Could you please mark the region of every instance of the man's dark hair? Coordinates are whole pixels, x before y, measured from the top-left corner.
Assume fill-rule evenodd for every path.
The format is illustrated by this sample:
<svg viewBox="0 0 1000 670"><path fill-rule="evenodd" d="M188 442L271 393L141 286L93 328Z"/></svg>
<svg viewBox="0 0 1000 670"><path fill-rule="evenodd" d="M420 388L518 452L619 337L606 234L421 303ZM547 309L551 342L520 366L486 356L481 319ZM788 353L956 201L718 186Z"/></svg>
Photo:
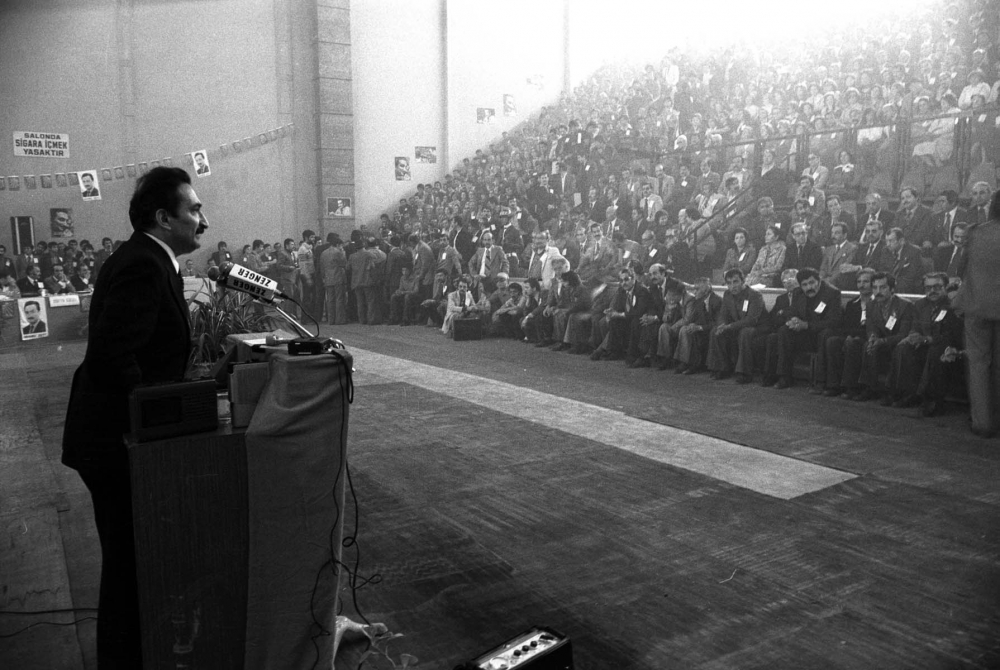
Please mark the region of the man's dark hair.
<svg viewBox="0 0 1000 670"><path fill-rule="evenodd" d="M580 279L578 274L572 271L569 271L562 274L562 280L566 282L569 286L576 287L580 285Z"/></svg>
<svg viewBox="0 0 1000 670"><path fill-rule="evenodd" d="M28 307L33 305L37 308L40 313L41 309L40 304L38 301L30 300L32 301L27 301L24 305L23 309L26 311Z"/></svg>
<svg viewBox="0 0 1000 670"><path fill-rule="evenodd" d="M803 267L796 272L796 279L799 284L810 278L814 278L818 281L821 281L819 272L815 268L807 267Z"/></svg>
<svg viewBox="0 0 1000 670"><path fill-rule="evenodd" d="M541 285L539 279L535 278L529 278L528 281L529 286L537 292L541 292Z"/></svg>
<svg viewBox="0 0 1000 670"><path fill-rule="evenodd" d="M311 237L315 235L315 232L309 229L307 229L303 231L302 236L303 241L307 240Z"/></svg>
<svg viewBox="0 0 1000 670"><path fill-rule="evenodd" d="M252 243L252 249L255 250L263 248L264 244L263 240L258 239L254 239Z"/></svg>
<svg viewBox="0 0 1000 670"><path fill-rule="evenodd" d="M421 240L418 234L412 233L407 237L407 241L408 245L417 246Z"/></svg>
<svg viewBox="0 0 1000 670"><path fill-rule="evenodd" d="M102 246L107 242L107 243L111 243L112 239L108 237L104 237L101 242ZM131 203L130 205L130 220L131 218ZM133 201L135 197L136 196L133 196Z"/></svg>
<svg viewBox="0 0 1000 670"><path fill-rule="evenodd" d="M219 241L217 245L217 249L221 250L224 247L228 248L226 242L224 241Z"/></svg>
<svg viewBox="0 0 1000 670"><path fill-rule="evenodd" d="M523 288L520 283L514 282L509 285L509 289L513 292L520 294L523 293Z"/></svg>
<svg viewBox="0 0 1000 670"><path fill-rule="evenodd" d="M949 205L953 206L958 203L959 193L952 189L947 189L942 191L940 195L946 198Z"/></svg>
<svg viewBox="0 0 1000 670"><path fill-rule="evenodd" d="M877 272L872 275L872 285L876 281L881 279L885 279L889 288L895 290L896 281L895 277L891 273L883 272Z"/></svg>
<svg viewBox="0 0 1000 670"><path fill-rule="evenodd" d="M285 238L282 244L282 248L286 247L289 243L295 244L293 238Z"/></svg>
<svg viewBox="0 0 1000 670"><path fill-rule="evenodd" d="M390 245L394 247L399 247L401 244L401 240L399 236L394 234L390 236L389 241Z"/></svg>
<svg viewBox="0 0 1000 670"><path fill-rule="evenodd" d="M905 232L901 228L897 227L892 227L886 234L886 238L890 235L895 235L897 239L901 240L905 240Z"/></svg>
<svg viewBox="0 0 1000 670"><path fill-rule="evenodd" d="M723 278L727 281L734 277L739 277L742 281L745 277L743 272L738 268L731 268L730 270L726 271Z"/></svg>
<svg viewBox="0 0 1000 670"><path fill-rule="evenodd" d="M925 282L930 279L932 280L936 279L940 279L942 283L943 287L947 287L949 280L947 273L943 272L929 272L924 275L923 279Z"/></svg>
<svg viewBox="0 0 1000 670"><path fill-rule="evenodd" d="M167 211L172 215L176 215L181 198L180 189L181 184L191 184L191 176L181 167L155 167L138 179L129 206L129 218L134 231L147 231L155 227L155 213L162 209Z"/></svg>
<svg viewBox="0 0 1000 670"><path fill-rule="evenodd" d="M831 231L836 228L841 228L846 236L848 232L847 224L841 221L836 221L831 227Z"/></svg>

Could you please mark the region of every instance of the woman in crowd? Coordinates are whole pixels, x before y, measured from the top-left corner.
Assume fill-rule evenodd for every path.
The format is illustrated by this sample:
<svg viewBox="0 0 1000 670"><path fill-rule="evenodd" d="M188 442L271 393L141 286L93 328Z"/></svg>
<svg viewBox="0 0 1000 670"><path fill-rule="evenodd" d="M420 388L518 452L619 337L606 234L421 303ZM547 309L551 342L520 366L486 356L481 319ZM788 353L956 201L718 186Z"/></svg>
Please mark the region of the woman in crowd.
<svg viewBox="0 0 1000 670"><path fill-rule="evenodd" d="M776 227L770 225L765 232L764 245L760 250L756 260L747 278L747 285L752 286L761 284L767 287L776 287L784 261L786 248L785 243Z"/></svg>
<svg viewBox="0 0 1000 670"><path fill-rule="evenodd" d="M733 244L727 251L723 268L723 275L731 269L739 269L743 272L744 276L749 276L754 267L757 257L754 247L748 241L748 231L744 228L740 227L735 229L733 236Z"/></svg>

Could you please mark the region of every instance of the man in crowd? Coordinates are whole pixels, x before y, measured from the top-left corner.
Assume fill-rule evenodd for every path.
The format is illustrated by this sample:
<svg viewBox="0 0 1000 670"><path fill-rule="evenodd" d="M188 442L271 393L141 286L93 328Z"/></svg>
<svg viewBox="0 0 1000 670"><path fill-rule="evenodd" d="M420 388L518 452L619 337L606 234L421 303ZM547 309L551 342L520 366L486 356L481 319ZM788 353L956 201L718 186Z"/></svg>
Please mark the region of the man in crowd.
<svg viewBox="0 0 1000 670"><path fill-rule="evenodd" d="M864 240L859 246L855 255L855 265L872 268L878 271L890 271L894 263L892 255L887 248L886 242L883 238L883 224L878 218L869 218L865 227Z"/></svg>
<svg viewBox="0 0 1000 670"><path fill-rule="evenodd" d="M971 196L971 201L968 213L968 223L983 223L989 219L989 207L993 191L989 184L981 181L974 184L970 190Z"/></svg>
<svg viewBox="0 0 1000 670"><path fill-rule="evenodd" d="M923 266L920 256L920 248L908 242L904 232L901 228L896 227L891 229L886 236L887 251L892 265L889 271L895 278L897 291L904 294L920 293Z"/></svg>
<svg viewBox="0 0 1000 670"><path fill-rule="evenodd" d="M342 239L335 233L329 233L327 237L328 247L322 251L320 258L320 271L324 287L325 305L328 325L342 325L348 323L347 308L347 291L348 287L347 264L347 258Z"/></svg>
<svg viewBox="0 0 1000 670"><path fill-rule="evenodd" d="M748 242L753 245L755 249L760 249L764 244L764 236L768 227L775 226L778 230L782 238L788 233L789 229L787 216L775 212L773 199L767 196L757 199L756 215L745 219L741 225L748 231L749 237Z"/></svg>
<svg viewBox="0 0 1000 670"><path fill-rule="evenodd" d="M793 384L793 365L798 352L814 352L819 344L819 334L838 325L841 317L841 294L839 290L821 281L818 271L810 266L797 270L796 277L799 287L792 295L789 319L777 327L777 331L768 337L767 346L768 367L762 384L784 390Z"/></svg>
<svg viewBox="0 0 1000 670"><path fill-rule="evenodd" d="M863 218L866 226L865 233L867 236L867 224L873 220L881 222L883 229L888 226L892 225L895 217L893 213L884 208L884 201L881 195L876 192L868 194L865 198L865 203L866 209ZM862 239L861 242L866 242L868 239Z"/></svg>
<svg viewBox="0 0 1000 670"><path fill-rule="evenodd" d="M7 257L7 250L4 245L0 245L0 277L6 277L8 276L17 278L17 274L15 264L13 260Z"/></svg>
<svg viewBox="0 0 1000 670"><path fill-rule="evenodd" d="M930 242L934 247L950 246L955 226L960 223L967 223L970 213L959 205L959 195L955 190L947 189L942 191L936 202L941 203L941 211L933 215L931 224L932 232Z"/></svg>
<svg viewBox="0 0 1000 670"><path fill-rule="evenodd" d="M49 294L55 295L72 293L75 292L72 283L69 278L65 273L63 265L55 265L53 268L53 275L43 281Z"/></svg>
<svg viewBox="0 0 1000 670"><path fill-rule="evenodd" d="M493 235L489 232L484 232L481 237L480 246L468 264L468 271L471 276L479 279L490 293L495 287L496 276L501 272L509 275L509 261L502 247L493 243Z"/></svg>
<svg viewBox="0 0 1000 670"><path fill-rule="evenodd" d="M666 288L663 312L661 318L661 323L657 331L656 354L657 369L662 370L673 368L676 364L674 356L679 338L680 328L685 325L684 318L691 297L686 291L683 284L670 278L665 282Z"/></svg>
<svg viewBox="0 0 1000 670"><path fill-rule="evenodd" d="M928 253L932 247L932 242L934 235L932 216L931 210L920 203L916 190L911 187L906 187L900 190L901 205L895 216L894 226L902 230L904 235L910 242L918 247L926 245Z"/></svg>
<svg viewBox="0 0 1000 670"><path fill-rule="evenodd" d="M968 236L968 224L963 222L953 225L951 243L937 248L934 255L934 269L938 272L943 272L950 278L956 278L964 258L965 252L965 241Z"/></svg>
<svg viewBox="0 0 1000 670"><path fill-rule="evenodd" d="M22 297L26 297L39 296L45 287L41 277L41 272L37 265L30 265L27 269L24 277L17 281L17 285Z"/></svg>
<svg viewBox="0 0 1000 670"><path fill-rule="evenodd" d="M669 278L666 267L660 263L654 263L649 267L648 278L648 304L644 313L639 315L637 324L629 335L629 345L626 358L629 367L637 368L642 367L650 367L657 352L658 334L661 325L666 303L666 292L672 282Z"/></svg>
<svg viewBox="0 0 1000 670"><path fill-rule="evenodd" d="M924 416L932 416L941 412L948 388L946 370L955 367L941 361L946 350L961 348L963 321L952 308L945 290L948 283L948 277L944 273L934 272L923 276L925 297L915 303L912 329L897 345L892 356L892 362L887 383L888 391L882 404L898 407L912 407L923 404Z"/></svg>
<svg viewBox="0 0 1000 670"><path fill-rule="evenodd" d="M713 292L710 280L705 277L699 277L694 282L695 288L694 297L688 303L683 320L683 324L678 331L678 342L674 356L677 363L675 374L693 375L703 371L711 329L718 321L722 306L722 300Z"/></svg>
<svg viewBox="0 0 1000 670"><path fill-rule="evenodd" d="M227 243L224 241L220 241L217 245L217 250L211 254L210 258L215 261L217 267L222 267L224 263L232 261L232 255L228 250Z"/></svg>
<svg viewBox="0 0 1000 670"><path fill-rule="evenodd" d="M27 325L22 328L22 334L27 335L38 334L47 332L47 327L45 321L41 319L41 307L38 301L31 300L24 303L23 312Z"/></svg>
<svg viewBox="0 0 1000 670"><path fill-rule="evenodd" d="M889 365L894 350L900 341L909 334L914 317L913 304L895 295L895 278L887 272L876 272L872 277L874 299L865 322L866 338L862 343L852 340L845 341L843 384L845 388L844 397L851 400L866 401L878 398L880 394L878 377Z"/></svg>
<svg viewBox="0 0 1000 670"><path fill-rule="evenodd" d="M765 311L762 294L745 284L745 278L742 271L734 267L724 274L727 289L722 299L722 306L718 321L713 326L710 334L707 366L711 373L711 378L721 380L731 377L738 361L740 333L745 329L756 327Z"/></svg>
<svg viewBox="0 0 1000 670"><path fill-rule="evenodd" d="M821 267L823 259L823 249L809 238L809 229L805 223L796 223L792 225L791 234L794 242L787 247L782 270Z"/></svg>
<svg viewBox="0 0 1000 670"><path fill-rule="evenodd" d="M815 376L813 381L816 388L821 388L824 395L830 397L837 397L841 395L850 382L844 382L845 355L848 350L853 351L855 356L860 356L861 346L866 338L866 325L872 302L872 278L874 271L868 267L856 273L856 285L859 296L849 301L844 307L840 324L821 334ZM860 359L856 364L860 366Z"/></svg>
<svg viewBox="0 0 1000 670"><path fill-rule="evenodd" d="M412 233L407 239L407 244L412 254L413 274L418 283L421 300L432 299L433 288L435 281L435 261L433 252L429 245L421 240L418 234Z"/></svg>
<svg viewBox="0 0 1000 670"><path fill-rule="evenodd" d="M558 248L550 245L550 236L548 230L539 230L532 233L532 243L530 249L530 253L527 257L525 265L527 269L527 278L539 280L542 289L547 290L555 276L555 271L553 267L555 260L563 258Z"/></svg>
<svg viewBox="0 0 1000 670"><path fill-rule="evenodd" d="M74 290L78 292L93 291L93 277L89 266L84 264L79 264L74 275L71 280Z"/></svg>
<svg viewBox="0 0 1000 670"><path fill-rule="evenodd" d="M831 228L832 244L823 249L823 257L820 266L820 275L821 279L842 290L849 290L854 279L856 271L853 264L858 245L847 240L848 232L847 225L842 221L836 221Z"/></svg>

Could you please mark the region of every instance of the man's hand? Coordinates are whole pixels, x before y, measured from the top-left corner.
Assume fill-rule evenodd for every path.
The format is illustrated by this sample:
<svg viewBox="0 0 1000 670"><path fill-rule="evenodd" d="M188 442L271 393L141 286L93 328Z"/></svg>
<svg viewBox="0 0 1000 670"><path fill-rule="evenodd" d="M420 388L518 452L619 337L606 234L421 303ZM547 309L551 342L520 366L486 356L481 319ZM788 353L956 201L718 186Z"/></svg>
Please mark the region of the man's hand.
<svg viewBox="0 0 1000 670"><path fill-rule="evenodd" d="M640 318L640 324L643 326L648 326L657 323L658 321L657 317L652 315L642 315Z"/></svg>
<svg viewBox="0 0 1000 670"><path fill-rule="evenodd" d="M925 338L917 332L913 331L906 336L903 341L904 342L912 346L918 346L924 343Z"/></svg>

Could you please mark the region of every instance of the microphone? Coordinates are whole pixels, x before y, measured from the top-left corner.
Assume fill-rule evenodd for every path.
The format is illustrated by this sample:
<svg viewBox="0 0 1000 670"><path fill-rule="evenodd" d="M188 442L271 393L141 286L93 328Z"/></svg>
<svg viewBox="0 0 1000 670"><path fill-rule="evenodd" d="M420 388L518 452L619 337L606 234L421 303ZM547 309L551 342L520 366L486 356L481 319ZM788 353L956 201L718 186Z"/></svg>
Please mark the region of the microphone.
<svg viewBox="0 0 1000 670"><path fill-rule="evenodd" d="M208 268L208 278L216 282L224 288L235 290L249 295L255 299L270 304L279 303L283 300L290 300L290 297L278 289L278 282L232 262L224 262L220 268Z"/></svg>

